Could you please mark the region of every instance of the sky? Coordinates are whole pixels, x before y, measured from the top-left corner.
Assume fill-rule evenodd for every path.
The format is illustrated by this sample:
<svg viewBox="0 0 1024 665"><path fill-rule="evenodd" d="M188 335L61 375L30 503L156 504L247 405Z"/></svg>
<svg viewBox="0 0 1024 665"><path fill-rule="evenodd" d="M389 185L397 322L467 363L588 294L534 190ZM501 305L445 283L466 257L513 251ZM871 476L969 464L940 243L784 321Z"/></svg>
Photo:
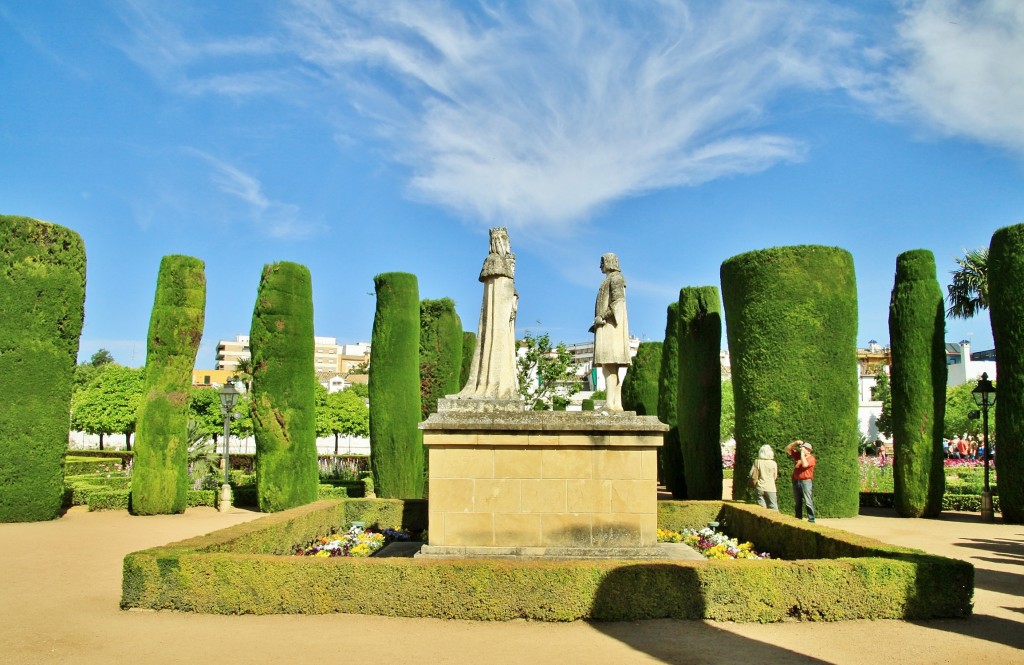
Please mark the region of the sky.
<svg viewBox="0 0 1024 665"><path fill-rule="evenodd" d="M208 284L205 331L196 367L214 367L216 341L248 333L262 266L281 260L305 264L313 276L315 333L347 343L370 340L375 305L373 276L395 271L417 274L420 298L453 298L465 330L476 330L482 290L477 277L488 247L487 228L506 225L517 257L518 334L548 332L554 341L587 341L604 252L618 253L626 280L630 331L644 341L664 338L666 308L684 286L720 285L719 265L736 254L776 246L814 244L840 247L853 254L858 288L859 344L888 343L888 306L898 254L915 248L933 251L942 290L964 249L985 247L996 229L1024 221L1024 7L1018 0L902 2L740 1L705 2L358 0L199 1L97 0L0 0L0 212L55 222L81 233L87 250L87 297L80 360L106 347L122 365L142 365L160 257L180 253L204 260ZM947 321L947 341L971 340L975 350L993 347L988 316Z"/></svg>

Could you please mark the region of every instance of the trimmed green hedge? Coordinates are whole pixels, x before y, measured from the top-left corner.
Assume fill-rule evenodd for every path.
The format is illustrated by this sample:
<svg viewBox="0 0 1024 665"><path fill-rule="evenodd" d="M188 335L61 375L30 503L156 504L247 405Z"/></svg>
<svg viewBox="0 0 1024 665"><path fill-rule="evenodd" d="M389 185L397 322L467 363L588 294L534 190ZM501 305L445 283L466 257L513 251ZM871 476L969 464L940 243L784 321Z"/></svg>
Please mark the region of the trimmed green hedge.
<svg viewBox="0 0 1024 665"><path fill-rule="evenodd" d="M74 476L86 474L99 473L106 471L120 471L122 467L121 459L114 457L81 457L68 455L65 459L64 475L65 473L65 483L68 476Z"/></svg>
<svg viewBox="0 0 1024 665"><path fill-rule="evenodd" d="M420 358L421 414L424 419L437 410L438 399L460 392L462 384L461 376L463 365L465 341L461 321L455 309L455 303L449 297L437 300L425 299L420 302Z"/></svg>
<svg viewBox="0 0 1024 665"><path fill-rule="evenodd" d="M811 442L818 462L814 480L814 504L818 517L851 517L857 515L859 498L858 427L858 390L856 368L857 298L853 258L845 249L816 246L795 246L750 252L727 259L720 268L733 376L737 439L735 469L750 469L761 445L770 444L777 452L780 479L778 496L781 511L792 512L794 501L790 481L794 461L780 451L790 442L799 439ZM743 498L747 489L745 483L733 483L733 498Z"/></svg>
<svg viewBox="0 0 1024 665"><path fill-rule="evenodd" d="M460 375L459 390L465 387L468 380L470 371L472 366L472 359L475 351L477 340L476 333L467 331L463 333L463 339L462 356L460 368Z"/></svg>
<svg viewBox="0 0 1024 665"><path fill-rule="evenodd" d="M928 250L912 250L898 255L889 312L889 325L892 351L891 380L895 496L897 510L902 517L935 517L941 510L944 482L942 440L945 409L947 373L945 342L945 311L943 294L936 278L934 255Z"/></svg>
<svg viewBox="0 0 1024 665"><path fill-rule="evenodd" d="M679 299L678 343L679 347L677 405L678 433L688 498L701 500L720 499L722 494L721 411L722 404L721 353L722 324L719 291L713 286L681 288Z"/></svg>
<svg viewBox="0 0 1024 665"><path fill-rule="evenodd" d="M634 411L639 415L657 415L659 391L659 380L663 347L662 342L642 342L639 346L636 355L628 368L622 383L621 394L623 408L628 411Z"/></svg>
<svg viewBox="0 0 1024 665"><path fill-rule="evenodd" d="M86 502L89 511L112 510L129 510L132 497L131 490L99 490L88 493ZM216 507L218 499L219 490L186 490L186 507Z"/></svg>
<svg viewBox="0 0 1024 665"><path fill-rule="evenodd" d="M663 342L659 384L657 417L670 427L663 437L663 446L659 450L660 464L660 476L664 484L675 499L687 499L686 481L677 423L677 403L679 356L679 302L673 302L667 306L665 337Z"/></svg>
<svg viewBox="0 0 1024 665"><path fill-rule="evenodd" d="M997 460L1000 482L1000 498L1003 508L1003 518L1007 523L1024 524L1024 223L997 230L991 239L988 264L989 308L998 366L998 407L995 414L997 439Z"/></svg>
<svg viewBox="0 0 1024 665"><path fill-rule="evenodd" d="M59 516L63 500L64 453L67 449L72 382L83 321L86 262L84 243L77 233L61 226L21 216L0 215L0 402L0 522L45 521Z"/></svg>
<svg viewBox="0 0 1024 665"><path fill-rule="evenodd" d="M312 504L182 542L129 554L124 561L121 607L162 609L225 614L324 613L335 612L458 619L571 621L580 619L633 620L665 617L737 621L835 620L873 618L915 619L970 616L974 568L968 563L894 546L833 529L804 525L792 518L752 506L720 502L664 502L659 505L659 525L667 528L700 527L714 519L730 534L777 553L805 557L840 557L755 561L572 561L378 558L360 559L280 556L353 521L418 530L427 525L425 501L347 500Z"/></svg>
<svg viewBox="0 0 1024 665"><path fill-rule="evenodd" d="M132 477L132 512L141 515L182 513L186 507L189 482L188 469L188 401L197 352L203 333L206 296L206 281L203 260L188 256L169 255L163 257L160 265L148 336L144 392L137 420Z"/></svg>
<svg viewBox="0 0 1024 665"><path fill-rule="evenodd" d="M253 368L252 395L252 417L256 448L256 480L259 509L264 512L279 511L316 501L319 477L315 421L314 336L311 274L306 266L289 262L279 262L264 266L253 315L250 334Z"/></svg>
<svg viewBox="0 0 1024 665"><path fill-rule="evenodd" d="M419 373L419 338L420 334L418 284L416 276L408 273L384 273L373 278L377 300L371 339L375 355L369 369L369 415L372 467L375 485L379 496L393 498L421 498L424 493L424 454L418 425L421 416Z"/></svg>

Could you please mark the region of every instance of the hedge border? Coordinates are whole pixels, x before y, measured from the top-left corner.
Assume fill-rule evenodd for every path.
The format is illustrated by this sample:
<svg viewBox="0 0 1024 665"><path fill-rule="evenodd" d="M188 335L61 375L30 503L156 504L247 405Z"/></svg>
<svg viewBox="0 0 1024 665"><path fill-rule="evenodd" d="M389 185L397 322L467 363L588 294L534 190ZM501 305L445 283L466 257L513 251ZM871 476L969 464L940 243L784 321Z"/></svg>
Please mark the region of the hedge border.
<svg viewBox="0 0 1024 665"><path fill-rule="evenodd" d="M346 613L481 620L630 620L664 618L772 622L788 620L919 619L970 616L974 577L972 564L894 546L744 504L721 502L659 502L659 525L667 528L698 527L715 518L733 536L754 541L763 549L796 556L795 560L735 561L586 561L305 558L285 556L295 547L353 521L414 529L426 526L426 501L352 499L317 502L199 537L126 555L123 568L122 608L148 608L220 614Z"/></svg>

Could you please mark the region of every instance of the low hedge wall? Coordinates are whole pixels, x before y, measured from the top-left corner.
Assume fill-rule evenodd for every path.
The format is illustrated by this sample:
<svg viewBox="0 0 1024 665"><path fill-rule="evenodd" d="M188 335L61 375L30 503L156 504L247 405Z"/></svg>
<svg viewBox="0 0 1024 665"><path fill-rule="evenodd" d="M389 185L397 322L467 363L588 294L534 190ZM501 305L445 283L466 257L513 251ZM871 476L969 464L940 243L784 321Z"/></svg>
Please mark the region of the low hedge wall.
<svg viewBox="0 0 1024 665"><path fill-rule="evenodd" d="M89 474L99 474L106 471L119 472L123 469L123 464L121 458L106 456L102 457L98 456L73 456L69 455L65 457L65 477Z"/></svg>
<svg viewBox="0 0 1024 665"><path fill-rule="evenodd" d="M970 615L974 568L968 563L893 546L743 504L720 502L659 502L659 527L677 529L719 521L726 532L786 559L721 561L560 561L484 559L328 558L282 556L353 521L419 530L426 526L426 501L351 499L314 503L189 540L130 554L124 558L122 608L148 608L225 614L348 613L486 620L629 620L662 618L758 621L963 617Z"/></svg>
<svg viewBox="0 0 1024 665"><path fill-rule="evenodd" d="M109 510L129 510L131 489L109 490L89 491L85 503L90 511ZM209 507L216 507L218 499L218 490L189 490L187 494L187 507L194 507L202 506Z"/></svg>
<svg viewBox="0 0 1024 665"><path fill-rule="evenodd" d="M120 463L121 468L125 467L133 458L133 451L115 450L87 450L69 449L66 453L65 459L73 458L94 458L117 459Z"/></svg>

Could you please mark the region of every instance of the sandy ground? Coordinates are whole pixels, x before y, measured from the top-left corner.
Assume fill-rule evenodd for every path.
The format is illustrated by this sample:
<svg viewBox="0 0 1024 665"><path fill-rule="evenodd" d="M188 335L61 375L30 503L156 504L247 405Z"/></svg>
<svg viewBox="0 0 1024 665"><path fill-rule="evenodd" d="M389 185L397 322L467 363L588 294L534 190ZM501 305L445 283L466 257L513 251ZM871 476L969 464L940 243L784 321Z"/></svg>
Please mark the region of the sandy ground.
<svg viewBox="0 0 1024 665"><path fill-rule="evenodd" d="M547 663L846 663L1024 663L1024 526L980 524L977 515L952 513L938 520L902 520L886 510L846 520L820 520L824 524L971 562L978 568L974 618L928 622L864 621L823 624L795 623L759 625L663 620L627 623L587 623L551 624L520 621L493 623L348 615L308 616L214 616L168 612L122 611L118 608L122 557L129 552L201 534L260 517L257 513L239 510L222 515L209 508L192 509L179 516L134 517L122 512L91 513L76 507L58 520L44 523L0 524L0 663L290 663L294 662Z"/></svg>

